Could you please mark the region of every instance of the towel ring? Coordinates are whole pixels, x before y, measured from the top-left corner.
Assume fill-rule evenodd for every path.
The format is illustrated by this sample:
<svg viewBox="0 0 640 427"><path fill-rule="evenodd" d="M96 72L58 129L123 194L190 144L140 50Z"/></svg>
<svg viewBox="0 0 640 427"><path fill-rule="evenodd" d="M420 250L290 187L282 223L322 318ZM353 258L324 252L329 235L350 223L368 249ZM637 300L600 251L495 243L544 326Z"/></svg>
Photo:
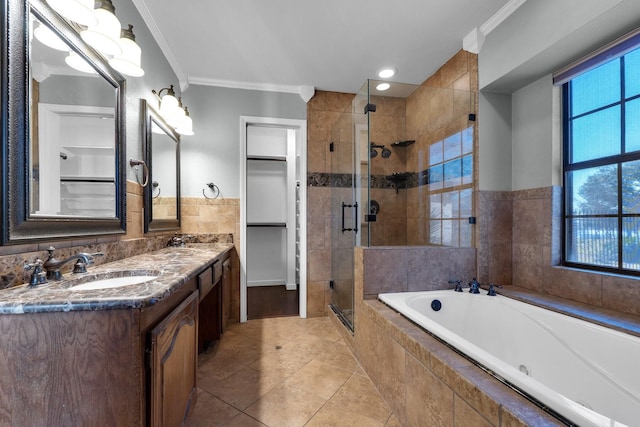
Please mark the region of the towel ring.
<svg viewBox="0 0 640 427"><path fill-rule="evenodd" d="M158 181L153 181L152 184L153 189L152 191L152 198L155 199L159 197L161 193L161 189L160 189ZM153 193L155 190L156 188L157 190L157 195L154 195Z"/></svg>
<svg viewBox="0 0 640 427"><path fill-rule="evenodd" d="M214 197L209 197L206 195L206 191L203 187L202 193L203 191L203 196L207 199L215 199L219 197L220 191L219 187L212 182L210 182L206 184L210 191L214 193Z"/></svg>
<svg viewBox="0 0 640 427"><path fill-rule="evenodd" d="M131 167L136 167L140 165L144 166L143 167L143 183L140 183L140 182L136 173L136 179L139 184L144 188L148 185L149 177L149 171L148 167L144 161L142 160L130 159L129 163Z"/></svg>

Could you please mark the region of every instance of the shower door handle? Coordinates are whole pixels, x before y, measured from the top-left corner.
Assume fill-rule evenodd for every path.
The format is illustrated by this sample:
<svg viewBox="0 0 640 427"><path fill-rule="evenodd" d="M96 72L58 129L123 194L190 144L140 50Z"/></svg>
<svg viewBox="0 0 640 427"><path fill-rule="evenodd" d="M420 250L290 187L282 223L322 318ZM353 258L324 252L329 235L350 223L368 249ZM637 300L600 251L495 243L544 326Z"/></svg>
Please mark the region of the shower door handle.
<svg viewBox="0 0 640 427"><path fill-rule="evenodd" d="M358 203L352 204L346 204L342 201L342 228L341 230L343 234L346 231L354 231L356 234L358 231L357 225L358 213ZM345 225L345 208L355 208L354 224L355 224L354 228L346 228Z"/></svg>

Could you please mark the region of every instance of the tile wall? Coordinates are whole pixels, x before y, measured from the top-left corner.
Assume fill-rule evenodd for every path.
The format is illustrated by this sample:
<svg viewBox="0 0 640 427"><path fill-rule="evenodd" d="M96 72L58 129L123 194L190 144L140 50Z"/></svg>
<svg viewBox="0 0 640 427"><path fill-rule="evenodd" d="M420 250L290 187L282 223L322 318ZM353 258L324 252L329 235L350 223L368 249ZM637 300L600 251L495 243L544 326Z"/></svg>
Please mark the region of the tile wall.
<svg viewBox="0 0 640 427"><path fill-rule="evenodd" d="M497 192L481 191L478 195L478 279L483 283L491 282L516 286L605 309L636 315L640 315L640 279L611 274L588 272L576 269L561 267L562 188L556 186L511 192Z"/></svg>
<svg viewBox="0 0 640 427"><path fill-rule="evenodd" d="M475 248L356 248L355 293L355 332L352 336L339 322L335 316L330 316L378 390L402 425L493 426L517 426L536 425L559 426L564 425L464 358L379 301L368 298L371 292L390 292L400 290L428 290L446 287L429 279L432 275L450 274L447 258L454 257L459 260L455 271L475 271ZM421 281L410 283L409 276L424 277ZM434 261L412 263L412 259ZM386 260L388 264L373 268ZM406 272L413 267L411 275Z"/></svg>
<svg viewBox="0 0 640 427"><path fill-rule="evenodd" d="M415 139L416 143L406 148L406 170L419 173L429 168L429 145L470 126L476 126L476 122L469 121L469 114L477 112L477 95L478 88L477 55L466 51L460 50L406 99L406 130L408 139ZM429 186L422 185L409 188L406 193L407 205L407 245L429 245ZM474 132L474 147L477 147L477 132ZM478 173L474 168L474 177Z"/></svg>
<svg viewBox="0 0 640 427"><path fill-rule="evenodd" d="M332 275L331 268L332 219L331 200L331 183L316 179L309 179L307 191L307 310L310 317L326 315L327 306L331 300L329 281ZM332 172L331 154L328 146L335 138L336 146L336 158L345 158L339 155L341 149L350 150L352 145L350 122L340 123L343 111L350 111L353 94L317 91L315 95L307 104L307 171L309 177L318 176Z"/></svg>
<svg viewBox="0 0 640 427"><path fill-rule="evenodd" d="M398 191L386 177L396 173L407 172L408 152L406 148L392 147L392 142L413 139L407 134L406 125L406 118L407 112L405 99L379 96L372 96L370 101L376 105L376 112L370 115L370 140L379 145L383 145L393 153L387 158L382 158L381 154L371 159L370 168L370 173L374 179L371 191L371 198L379 203L380 209L376 222L368 224L371 239L370 244L375 246L386 245L407 245L407 193L405 183L399 183Z"/></svg>
<svg viewBox="0 0 640 427"><path fill-rule="evenodd" d="M138 254L160 249L166 246L173 232L144 233L143 192L141 185L128 180L126 186L127 224L127 233L121 235L82 239L50 241L17 245L0 246L0 289L28 282L30 273L22 268L25 264L39 258L45 260L47 256L47 248L52 244L56 249L56 258L64 258L79 252L87 252L91 253L102 252L104 256L95 257L95 265L111 262ZM198 234L196 241L207 242L234 242L236 228L220 226L210 228L191 228L187 232L183 227L183 232L187 233ZM237 275L238 270L237 256L234 256L232 266ZM220 214L220 223L225 224L226 215ZM63 273L69 271L73 267L71 264L62 269ZM239 217L234 211L234 218Z"/></svg>

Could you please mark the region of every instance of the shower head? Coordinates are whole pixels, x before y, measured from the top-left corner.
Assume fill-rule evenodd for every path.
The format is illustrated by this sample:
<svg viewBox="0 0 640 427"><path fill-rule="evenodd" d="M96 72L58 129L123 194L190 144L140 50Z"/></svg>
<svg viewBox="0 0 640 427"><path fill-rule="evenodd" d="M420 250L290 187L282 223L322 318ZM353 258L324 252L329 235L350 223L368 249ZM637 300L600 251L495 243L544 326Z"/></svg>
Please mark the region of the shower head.
<svg viewBox="0 0 640 427"><path fill-rule="evenodd" d="M392 152L383 145L375 144L376 143L372 142L370 144L370 158L374 158L377 157L378 153L377 149L381 149L381 154L382 158L389 158Z"/></svg>

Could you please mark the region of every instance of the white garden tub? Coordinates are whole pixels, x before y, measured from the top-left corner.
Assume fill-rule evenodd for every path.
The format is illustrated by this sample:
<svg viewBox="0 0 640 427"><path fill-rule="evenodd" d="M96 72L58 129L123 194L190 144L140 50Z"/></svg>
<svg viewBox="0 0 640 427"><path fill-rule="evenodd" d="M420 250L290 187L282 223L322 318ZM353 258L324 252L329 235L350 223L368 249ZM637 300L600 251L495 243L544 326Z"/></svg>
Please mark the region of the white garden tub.
<svg viewBox="0 0 640 427"><path fill-rule="evenodd" d="M640 426L640 338L600 326L502 296L487 296L485 290L480 294L470 294L466 288L462 293L453 290L380 294L379 299L542 404L579 426Z"/></svg>

